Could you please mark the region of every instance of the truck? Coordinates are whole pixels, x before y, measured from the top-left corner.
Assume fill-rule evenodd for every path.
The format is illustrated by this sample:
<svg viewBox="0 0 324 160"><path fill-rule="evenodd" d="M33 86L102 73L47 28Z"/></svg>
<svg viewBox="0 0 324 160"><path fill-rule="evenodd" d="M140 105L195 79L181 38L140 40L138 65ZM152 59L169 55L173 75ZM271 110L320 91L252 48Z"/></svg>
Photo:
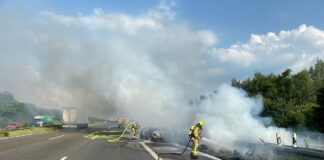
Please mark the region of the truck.
<svg viewBox="0 0 324 160"><path fill-rule="evenodd" d="M52 116L44 115L40 115L38 116L34 116L32 123L33 127L34 126L44 127L53 125L53 118Z"/></svg>
<svg viewBox="0 0 324 160"><path fill-rule="evenodd" d="M64 107L62 112L63 116L63 128L79 128L77 129L87 128L88 126L88 118L85 114L81 114L81 112L78 113L78 109L74 107Z"/></svg>

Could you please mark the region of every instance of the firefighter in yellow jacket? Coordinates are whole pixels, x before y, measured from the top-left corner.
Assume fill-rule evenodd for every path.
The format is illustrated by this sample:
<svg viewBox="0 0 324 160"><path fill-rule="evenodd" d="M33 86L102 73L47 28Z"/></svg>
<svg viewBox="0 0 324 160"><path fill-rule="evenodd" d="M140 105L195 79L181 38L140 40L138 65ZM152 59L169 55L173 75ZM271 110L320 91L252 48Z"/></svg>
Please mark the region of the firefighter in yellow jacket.
<svg viewBox="0 0 324 160"><path fill-rule="evenodd" d="M191 126L189 133L190 138L193 144L193 145L191 153L191 158L196 159L198 159L198 150L199 140L201 137L202 128L204 124L203 121L199 121L196 126Z"/></svg>
<svg viewBox="0 0 324 160"><path fill-rule="evenodd" d="M135 123L134 123L131 128L132 134L132 138L135 139L136 139L136 137L137 127Z"/></svg>

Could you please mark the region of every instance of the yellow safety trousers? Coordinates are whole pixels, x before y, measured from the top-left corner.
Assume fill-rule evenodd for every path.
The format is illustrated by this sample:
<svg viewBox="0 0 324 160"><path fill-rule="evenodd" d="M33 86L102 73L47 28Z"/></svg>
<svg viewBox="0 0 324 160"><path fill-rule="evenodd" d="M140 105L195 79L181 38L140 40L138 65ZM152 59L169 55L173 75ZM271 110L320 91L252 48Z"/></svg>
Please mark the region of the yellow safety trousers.
<svg viewBox="0 0 324 160"><path fill-rule="evenodd" d="M197 157L198 153L199 138L200 138L201 133L201 129L198 127L196 125L193 131L193 137L192 135L191 140L193 144L192 150L191 153L192 158L193 157Z"/></svg>
<svg viewBox="0 0 324 160"><path fill-rule="evenodd" d="M134 128L132 128L132 133L134 139L136 136L136 129Z"/></svg>
<svg viewBox="0 0 324 160"><path fill-rule="evenodd" d="M199 142L198 138L191 138L191 140L193 144L192 151L191 152L191 156L194 157L198 155L198 146Z"/></svg>

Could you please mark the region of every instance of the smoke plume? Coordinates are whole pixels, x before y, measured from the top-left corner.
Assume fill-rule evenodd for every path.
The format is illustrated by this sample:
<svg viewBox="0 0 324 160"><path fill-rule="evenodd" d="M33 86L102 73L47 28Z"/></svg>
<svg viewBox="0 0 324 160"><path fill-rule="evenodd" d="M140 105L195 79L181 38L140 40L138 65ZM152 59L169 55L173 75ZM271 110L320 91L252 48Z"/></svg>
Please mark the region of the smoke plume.
<svg viewBox="0 0 324 160"><path fill-rule="evenodd" d="M206 123L206 133L216 144L220 144L225 147L232 148L236 142L260 142L260 138L267 142L276 143L276 132L280 133L282 144L291 144L291 133L285 130L271 125L271 118L263 118L259 116L263 108L263 105L261 97L255 98L249 98L244 91L227 85L222 85L217 90L217 92L209 94L199 105L199 109L197 109L196 120L203 119Z"/></svg>
<svg viewBox="0 0 324 160"><path fill-rule="evenodd" d="M163 0L157 7L143 14L136 16L114 13L107 13L99 8L94 9L93 13L89 15L65 15L47 11L39 12L35 18L27 14L23 14L10 4L2 6L0 27L1 39L0 88L11 92L20 100L34 103L39 106L57 108L72 106L89 115L93 115L103 118L115 117L119 115L124 115L138 121L144 125L159 126L174 124L185 120L177 117L186 117L188 103L188 99L201 89L208 75L196 76L203 70L207 70L207 65L203 61L203 55L210 45L214 45L216 41L215 34L209 31L192 29L184 23L175 21L173 12Z"/></svg>

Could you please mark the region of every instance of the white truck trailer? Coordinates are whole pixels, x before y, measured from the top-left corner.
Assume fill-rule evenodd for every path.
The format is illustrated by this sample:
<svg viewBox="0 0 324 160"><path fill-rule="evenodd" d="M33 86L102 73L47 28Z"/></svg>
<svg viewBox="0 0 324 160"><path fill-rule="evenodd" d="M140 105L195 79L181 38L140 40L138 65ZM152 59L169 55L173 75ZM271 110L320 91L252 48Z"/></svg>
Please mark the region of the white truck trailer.
<svg viewBox="0 0 324 160"><path fill-rule="evenodd" d="M88 117L86 115L79 113L78 114L78 109L74 107L64 107L63 110L63 127L66 128L87 128L88 126Z"/></svg>

